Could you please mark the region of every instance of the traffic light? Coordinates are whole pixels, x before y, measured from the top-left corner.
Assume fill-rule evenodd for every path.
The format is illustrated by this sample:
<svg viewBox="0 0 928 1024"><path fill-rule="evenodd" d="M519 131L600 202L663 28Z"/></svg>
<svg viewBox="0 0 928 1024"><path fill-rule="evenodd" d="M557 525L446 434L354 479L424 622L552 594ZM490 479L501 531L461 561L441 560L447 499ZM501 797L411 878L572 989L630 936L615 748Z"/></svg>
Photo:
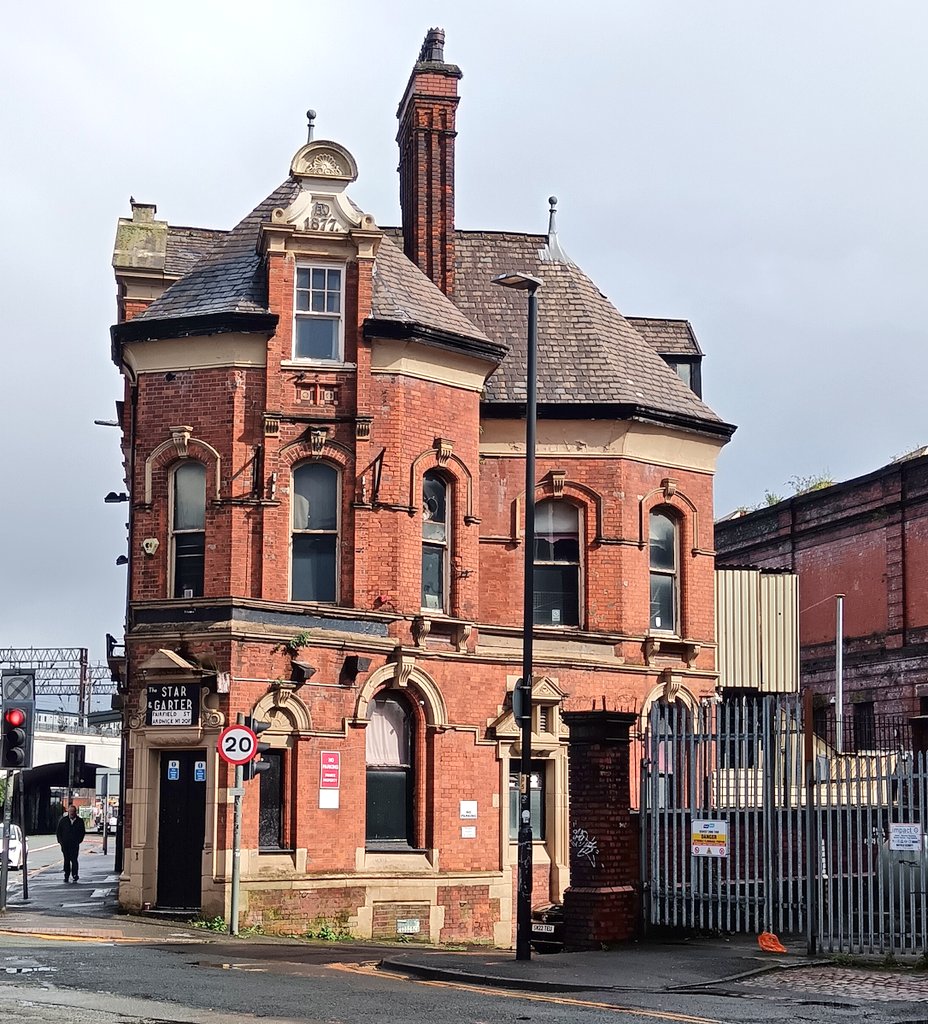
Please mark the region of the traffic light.
<svg viewBox="0 0 928 1024"><path fill-rule="evenodd" d="M257 749L254 757L244 765L243 780L248 781L254 778L261 772L269 770L271 766L269 762L262 759L261 755L272 747L270 743L257 741ZM258 737L270 727L270 722L257 720L250 716L246 718L245 723Z"/></svg>
<svg viewBox="0 0 928 1024"><path fill-rule="evenodd" d="M2 703L2 750L0 750L0 769L23 769L32 767L34 722L34 703L29 701L9 701Z"/></svg>

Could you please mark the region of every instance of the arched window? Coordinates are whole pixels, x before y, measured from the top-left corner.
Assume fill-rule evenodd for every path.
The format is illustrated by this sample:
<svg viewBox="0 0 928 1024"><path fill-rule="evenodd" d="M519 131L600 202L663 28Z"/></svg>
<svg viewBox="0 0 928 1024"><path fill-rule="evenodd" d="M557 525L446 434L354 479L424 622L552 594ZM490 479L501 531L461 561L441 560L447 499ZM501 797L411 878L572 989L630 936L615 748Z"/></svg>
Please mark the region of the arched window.
<svg viewBox="0 0 928 1024"><path fill-rule="evenodd" d="M675 520L666 512L656 511L649 515L650 601L650 628L666 632L676 632L678 627L678 569L679 565L677 527Z"/></svg>
<svg viewBox="0 0 928 1024"><path fill-rule="evenodd" d="M424 473L422 495L422 548L421 571L421 605L423 609L444 612L449 611L449 545L448 484L435 470Z"/></svg>
<svg viewBox="0 0 928 1024"><path fill-rule="evenodd" d="M337 598L338 500L339 483L337 470L323 463L308 463L299 466L293 471L292 485L292 546L291 599L295 601L335 602Z"/></svg>
<svg viewBox="0 0 928 1024"><path fill-rule="evenodd" d="M534 601L534 622L539 625L578 626L580 621L579 598L580 551L579 532L579 510L574 506L562 500L549 500L538 503L535 508Z"/></svg>
<svg viewBox="0 0 928 1024"><path fill-rule="evenodd" d="M179 598L194 598L203 596L204 584L206 479L206 468L192 459L179 463L172 473L173 494L171 532L173 588L173 596Z"/></svg>
<svg viewBox="0 0 928 1024"><path fill-rule="evenodd" d="M413 846L413 718L403 697L388 692L377 696L371 703L370 719L366 729L366 840L368 844L384 843Z"/></svg>

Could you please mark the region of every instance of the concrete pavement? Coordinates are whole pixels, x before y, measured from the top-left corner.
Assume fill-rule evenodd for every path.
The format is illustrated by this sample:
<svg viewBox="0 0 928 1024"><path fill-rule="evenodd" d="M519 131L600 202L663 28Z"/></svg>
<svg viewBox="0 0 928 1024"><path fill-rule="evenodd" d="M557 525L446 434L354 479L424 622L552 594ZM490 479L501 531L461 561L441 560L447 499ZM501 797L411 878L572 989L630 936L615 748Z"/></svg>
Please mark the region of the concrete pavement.
<svg viewBox="0 0 928 1024"><path fill-rule="evenodd" d="M773 955L761 952L753 938L740 936L730 940L698 940L659 944L639 943L604 951L534 955L530 961L516 961L512 952L477 950L454 952L442 949L418 949L400 953L387 953L382 960L382 968L437 980L456 981L529 991L571 992L576 991L649 992L678 992L735 983L768 971L805 967L822 962L808 959L800 950L786 954Z"/></svg>

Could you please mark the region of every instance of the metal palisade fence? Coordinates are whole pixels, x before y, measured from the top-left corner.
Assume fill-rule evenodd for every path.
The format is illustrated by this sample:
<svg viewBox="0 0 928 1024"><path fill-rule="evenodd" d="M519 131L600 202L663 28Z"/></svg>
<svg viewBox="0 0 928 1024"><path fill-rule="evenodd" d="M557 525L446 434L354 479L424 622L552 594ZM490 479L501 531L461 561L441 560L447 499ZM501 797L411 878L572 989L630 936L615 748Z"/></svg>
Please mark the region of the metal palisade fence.
<svg viewBox="0 0 928 1024"><path fill-rule="evenodd" d="M922 825L927 796L925 756L897 748L840 754L813 731L811 710L796 695L741 696L691 707L680 701L655 703L650 710L641 776L643 902L646 924L704 931L761 933L804 936L809 950L924 953L928 947L928 846Z"/></svg>

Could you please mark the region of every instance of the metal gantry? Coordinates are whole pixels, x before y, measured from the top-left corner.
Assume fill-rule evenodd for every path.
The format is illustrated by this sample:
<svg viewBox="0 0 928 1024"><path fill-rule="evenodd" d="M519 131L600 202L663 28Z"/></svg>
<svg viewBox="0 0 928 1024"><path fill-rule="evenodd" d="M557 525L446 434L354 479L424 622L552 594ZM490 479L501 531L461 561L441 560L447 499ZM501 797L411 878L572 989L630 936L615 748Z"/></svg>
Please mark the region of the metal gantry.
<svg viewBox="0 0 928 1024"><path fill-rule="evenodd" d="M90 664L88 648L0 648L0 667L23 669L27 668L36 670L36 696L76 697L80 714L85 717L91 710L93 697L115 693L116 685L112 680L110 668L104 664Z"/></svg>

